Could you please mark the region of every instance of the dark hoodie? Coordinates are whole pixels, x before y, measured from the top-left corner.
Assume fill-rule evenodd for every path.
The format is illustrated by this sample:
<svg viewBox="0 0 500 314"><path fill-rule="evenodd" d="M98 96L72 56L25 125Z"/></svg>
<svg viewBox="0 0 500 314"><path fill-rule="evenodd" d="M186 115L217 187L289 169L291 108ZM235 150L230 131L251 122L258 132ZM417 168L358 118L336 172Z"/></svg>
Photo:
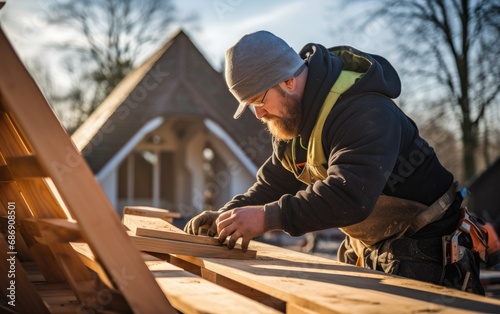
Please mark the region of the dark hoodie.
<svg viewBox="0 0 500 314"><path fill-rule="evenodd" d="M301 57L307 61L308 75L302 102L303 114L300 130L301 145L297 145L297 163L306 161L306 151L300 146L307 147L308 140L326 96L337 79L342 69L365 73L362 77L342 95L328 116L323 129L322 139L323 147L328 163L325 167L328 175L326 179L306 186L295 178L292 173L284 169L280 161L287 142L274 142L274 153L258 171L256 183L244 194L236 196L220 210L224 211L248 205L265 205L267 228L272 229L281 229L292 235L299 235L312 231L335 227L343 227L363 221L370 213L378 197L383 194L414 200L429 205L447 191L453 181L453 176L439 162L432 148L419 136L417 126L389 99L399 97L401 86L398 74L387 60L379 56L367 54L345 46L328 49L318 44L308 44L300 52Z"/></svg>

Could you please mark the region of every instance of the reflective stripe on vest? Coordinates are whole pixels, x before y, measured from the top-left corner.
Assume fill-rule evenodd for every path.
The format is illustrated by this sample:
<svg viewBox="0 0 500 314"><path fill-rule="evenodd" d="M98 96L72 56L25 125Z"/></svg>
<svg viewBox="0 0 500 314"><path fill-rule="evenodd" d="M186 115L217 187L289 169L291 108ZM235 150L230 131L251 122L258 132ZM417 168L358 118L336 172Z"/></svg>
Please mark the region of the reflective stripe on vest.
<svg viewBox="0 0 500 314"><path fill-rule="evenodd" d="M322 144L322 134L325 121L342 93L349 89L364 73L343 70L328 94L322 106L308 142L307 155L306 163L301 171L296 165L295 154L296 137L287 145L284 156L281 162L286 169L294 173L297 179L307 184L310 184L318 180L324 180L327 176L326 168L323 165L327 163Z"/></svg>

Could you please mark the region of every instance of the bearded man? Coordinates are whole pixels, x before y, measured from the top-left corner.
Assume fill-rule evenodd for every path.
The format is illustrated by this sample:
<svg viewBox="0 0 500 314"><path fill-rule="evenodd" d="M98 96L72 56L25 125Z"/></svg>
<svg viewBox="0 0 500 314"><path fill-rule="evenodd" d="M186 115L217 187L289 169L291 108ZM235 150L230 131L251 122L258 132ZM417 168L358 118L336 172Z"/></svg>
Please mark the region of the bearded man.
<svg viewBox="0 0 500 314"><path fill-rule="evenodd" d="M420 135L414 122L401 111L391 99L400 96L401 83L397 72L385 58L344 46L328 49L318 44L307 44L298 54L284 41L265 30L244 36L227 51L225 74L228 88L240 103L233 118L238 119L247 107L251 107L256 117L265 123L273 136L273 154L259 169L256 182L246 193L236 196L218 211L206 211L190 220L184 230L197 235L200 227L207 227L209 236L216 236L231 249L241 237L243 250L247 249L250 240L270 230L282 230L293 236L334 227L339 228L347 235L337 255L339 261L398 275L484 294L479 278L479 252L474 251L470 235L464 233L457 238L461 256L459 260L449 260L442 237L452 235L457 229L461 213L462 196L457 190L453 175L441 165L434 151Z"/></svg>

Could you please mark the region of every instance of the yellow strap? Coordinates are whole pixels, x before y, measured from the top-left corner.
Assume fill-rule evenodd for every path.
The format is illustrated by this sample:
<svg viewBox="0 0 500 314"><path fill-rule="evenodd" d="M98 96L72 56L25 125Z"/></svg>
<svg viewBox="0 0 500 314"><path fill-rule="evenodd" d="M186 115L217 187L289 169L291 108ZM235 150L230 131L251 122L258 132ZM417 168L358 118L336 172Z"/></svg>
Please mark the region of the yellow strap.
<svg viewBox="0 0 500 314"><path fill-rule="evenodd" d="M359 77L360 77L365 73L361 73L350 71L342 71L335 83L332 87L323 104L316 123L312 131L308 145L307 156L307 163L314 166L320 166L326 163L326 160L322 145L322 133L325 121L331 111L342 93L343 93L353 85Z"/></svg>
<svg viewBox="0 0 500 314"><path fill-rule="evenodd" d="M341 73L332 87L321 107L318 117L310 136L307 151L306 163L305 167L301 170L295 164L296 159L295 152L295 147L297 138L294 138L291 143L287 145L285 153L281 162L284 167L295 174L298 179L307 184L309 184L316 180L324 180L327 175L326 169L323 165L327 162L325 156L322 146L322 133L325 121L341 94L351 87L364 73L360 73L351 71L341 71Z"/></svg>

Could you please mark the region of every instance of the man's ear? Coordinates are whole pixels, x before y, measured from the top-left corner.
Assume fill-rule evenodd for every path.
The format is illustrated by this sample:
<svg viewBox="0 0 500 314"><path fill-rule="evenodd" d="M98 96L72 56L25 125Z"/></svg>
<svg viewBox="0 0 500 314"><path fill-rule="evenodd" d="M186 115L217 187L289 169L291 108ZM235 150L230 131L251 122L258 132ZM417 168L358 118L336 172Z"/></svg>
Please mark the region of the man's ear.
<svg viewBox="0 0 500 314"><path fill-rule="evenodd" d="M294 77L292 77L280 83L279 85L281 85L282 89L283 89L289 92L293 92L296 89L297 85L297 79Z"/></svg>

